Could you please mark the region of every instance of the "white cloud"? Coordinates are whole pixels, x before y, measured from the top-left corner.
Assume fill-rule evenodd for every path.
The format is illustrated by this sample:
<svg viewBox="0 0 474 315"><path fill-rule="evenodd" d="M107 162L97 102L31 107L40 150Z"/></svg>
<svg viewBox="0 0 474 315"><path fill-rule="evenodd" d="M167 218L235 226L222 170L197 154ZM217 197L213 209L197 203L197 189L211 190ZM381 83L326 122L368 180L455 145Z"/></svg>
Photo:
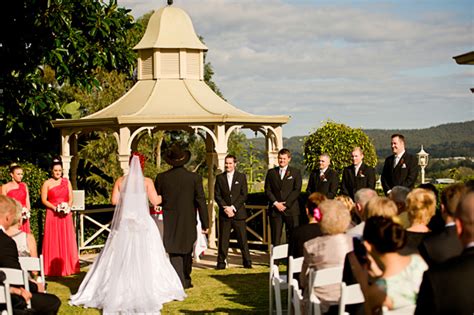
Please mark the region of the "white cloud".
<svg viewBox="0 0 474 315"><path fill-rule="evenodd" d="M175 0L175 5L184 8L191 17L196 31L203 36L209 49L208 58L215 70L214 79L228 100L237 107L255 114L288 114L293 118L284 129L287 136L306 134L323 120L329 118L357 127L374 128L418 128L448 122L474 119L474 103L469 88L473 86L474 70L456 64L451 57L473 49L472 22L459 15L459 9L428 7L416 14L404 14L395 2L390 5L374 2L364 6L353 6L351 1L339 1L329 5L309 1L287 3L275 0L256 1L252 0L227 1L221 0ZM119 4L132 9L136 17L160 5L151 0L132 1L122 0Z"/></svg>

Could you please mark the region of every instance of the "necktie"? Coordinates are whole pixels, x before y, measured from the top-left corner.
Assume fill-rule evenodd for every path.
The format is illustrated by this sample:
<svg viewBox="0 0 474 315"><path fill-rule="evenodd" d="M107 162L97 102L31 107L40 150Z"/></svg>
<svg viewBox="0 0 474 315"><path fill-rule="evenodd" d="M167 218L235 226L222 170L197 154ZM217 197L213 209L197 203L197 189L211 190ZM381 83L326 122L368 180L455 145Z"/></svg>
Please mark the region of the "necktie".
<svg viewBox="0 0 474 315"><path fill-rule="evenodd" d="M283 168L280 168L279 173L281 179L283 179L284 175L284 173L285 173Z"/></svg>
<svg viewBox="0 0 474 315"><path fill-rule="evenodd" d="M397 165L399 161L400 157L399 156L395 156L393 168L395 168Z"/></svg>
<svg viewBox="0 0 474 315"><path fill-rule="evenodd" d="M228 174L227 177L229 187L229 191L231 189L233 176L231 175L233 174Z"/></svg>

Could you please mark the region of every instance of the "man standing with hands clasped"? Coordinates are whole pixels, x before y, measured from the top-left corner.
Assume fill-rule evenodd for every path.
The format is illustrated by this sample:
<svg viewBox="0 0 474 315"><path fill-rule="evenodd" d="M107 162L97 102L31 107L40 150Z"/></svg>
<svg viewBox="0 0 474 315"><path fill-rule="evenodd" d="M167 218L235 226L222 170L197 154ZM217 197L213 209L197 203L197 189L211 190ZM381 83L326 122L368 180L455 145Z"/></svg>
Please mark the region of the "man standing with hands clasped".
<svg viewBox="0 0 474 315"><path fill-rule="evenodd" d="M411 189L414 187L418 174L417 158L413 155L410 154L405 151L405 139L403 135L399 134L395 134L391 136L391 146L393 154L385 159L385 161L381 177L381 181L383 189L386 195L388 195L393 187L398 186L403 186Z"/></svg>
<svg viewBox="0 0 474 315"><path fill-rule="evenodd" d="M265 181L265 193L269 201L269 210L271 231L272 243L274 246L281 244L282 227L284 221L286 228L287 242L292 233L293 229L299 225L299 217L300 211L298 202L298 198L301 191L302 181L301 175L299 170L290 166L289 163L291 160L291 153L288 149L282 148L278 154L278 162L279 166L271 169L267 173Z"/></svg>
<svg viewBox="0 0 474 315"><path fill-rule="evenodd" d="M375 172L374 168L369 166L363 162L364 155L362 149L359 147L355 147L351 153L351 157L353 164L344 168L342 177L341 194L349 196L353 200L355 200L355 193L359 190L363 188L369 188L373 190L375 189Z"/></svg>
<svg viewBox="0 0 474 315"><path fill-rule="evenodd" d="M226 269L226 260L228 251L231 228L236 232L237 239L241 250L244 268L252 268L251 258L247 241L246 226L245 220L247 217L245 206L248 191L246 178L245 174L239 172L235 169L237 161L236 157L228 154L225 158L225 172L216 176L215 189L215 199L219 207L219 243L217 263L216 269Z"/></svg>

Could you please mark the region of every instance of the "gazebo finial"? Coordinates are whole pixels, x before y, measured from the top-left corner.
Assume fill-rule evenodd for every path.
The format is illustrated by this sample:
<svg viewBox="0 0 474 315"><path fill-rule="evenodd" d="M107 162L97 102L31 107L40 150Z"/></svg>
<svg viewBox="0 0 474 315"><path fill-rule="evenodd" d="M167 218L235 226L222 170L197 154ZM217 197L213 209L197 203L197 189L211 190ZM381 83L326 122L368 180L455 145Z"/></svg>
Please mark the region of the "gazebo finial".
<svg viewBox="0 0 474 315"><path fill-rule="evenodd" d="M170 7L173 3L173 0L167 0L167 3Z"/></svg>

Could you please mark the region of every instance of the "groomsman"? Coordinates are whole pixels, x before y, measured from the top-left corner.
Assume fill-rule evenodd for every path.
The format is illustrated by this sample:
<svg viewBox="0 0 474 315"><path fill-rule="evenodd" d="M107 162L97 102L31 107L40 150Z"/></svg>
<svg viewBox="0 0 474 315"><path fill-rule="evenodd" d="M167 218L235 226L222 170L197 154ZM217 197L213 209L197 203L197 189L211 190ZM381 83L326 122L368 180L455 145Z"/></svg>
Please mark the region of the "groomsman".
<svg viewBox="0 0 474 315"><path fill-rule="evenodd" d="M219 207L219 245L218 250L217 265L216 269L226 269L226 260L228 251L231 228L236 232L236 236L241 250L244 268L252 268L251 258L247 241L246 224L247 212L246 214L245 203L248 191L246 175L239 172L235 169L237 161L236 157L228 154L225 158L225 172L216 176L215 189L215 199Z"/></svg>
<svg viewBox="0 0 474 315"><path fill-rule="evenodd" d="M403 186L411 189L414 187L418 174L417 158L413 155L410 154L405 151L405 139L403 135L399 134L395 134L391 136L391 146L393 154L385 159L385 161L381 177L381 181L383 189L386 195L388 195L394 186Z"/></svg>
<svg viewBox="0 0 474 315"><path fill-rule="evenodd" d="M310 175L308 183L307 190L308 194L312 193L317 192L324 194L327 198L332 199L335 197L338 189L339 181L338 175L336 171L330 167L330 158L328 154L324 153L320 155L319 162L319 170L313 171Z"/></svg>
<svg viewBox="0 0 474 315"><path fill-rule="evenodd" d="M208 216L206 203L201 176L184 168L184 165L189 161L191 154L189 150L183 150L178 144L173 144L164 154L164 160L173 167L166 172L158 174L155 181L155 186L158 194L162 196L163 218L163 242L171 263L179 276L184 288L191 288L192 255L193 245L197 238L196 227L197 223L196 214L196 208L197 208L202 227L202 233L208 233Z"/></svg>
<svg viewBox="0 0 474 315"><path fill-rule="evenodd" d="M360 189L365 188L375 189L375 169L369 166L363 162L364 155L362 149L359 147L355 147L352 152L351 156L353 164L349 166L344 168L342 178L341 190L341 194L349 196L353 201L355 193Z"/></svg>
<svg viewBox="0 0 474 315"><path fill-rule="evenodd" d="M289 163L291 160L291 153L288 149L282 148L278 154L278 162L279 166L271 169L267 173L265 181L265 193L269 201L269 209L271 232L272 244L277 245L281 244L281 239L283 224L285 222L287 242L292 233L294 228L298 226L299 222L299 216L300 212L298 198L301 191L302 181L301 175L299 170L290 166Z"/></svg>

